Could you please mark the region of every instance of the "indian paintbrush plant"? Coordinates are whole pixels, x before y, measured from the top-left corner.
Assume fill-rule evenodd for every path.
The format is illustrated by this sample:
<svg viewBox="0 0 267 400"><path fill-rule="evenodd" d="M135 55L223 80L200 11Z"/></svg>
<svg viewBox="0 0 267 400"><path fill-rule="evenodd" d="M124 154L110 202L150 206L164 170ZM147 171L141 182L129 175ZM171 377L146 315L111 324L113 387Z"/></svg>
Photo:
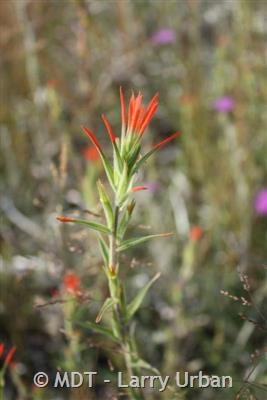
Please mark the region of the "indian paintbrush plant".
<svg viewBox="0 0 267 400"><path fill-rule="evenodd" d="M89 322L87 326L91 329L106 336L119 346L123 355L126 369L129 376L140 373L141 368L153 369L150 365L141 359L138 354L131 328L131 323L136 312L140 307L147 292L153 283L159 278L160 274L156 274L137 294L132 301L128 301L125 291L125 284L120 275L120 257L121 253L153 238L168 237L171 233L164 233L124 239L134 210L136 202L133 197L136 192L148 189L144 186L136 186L136 182L140 168L144 166L146 161L158 150L179 136L181 132L176 132L157 144L147 153L142 154L142 139L145 132L158 107L158 95L156 94L146 108L142 105L142 96L140 92L136 97L133 93L129 102L128 110L126 109L123 92L120 87L121 118L122 122L120 138L116 136L106 117L102 115L103 121L108 133L113 149L113 162L111 163L99 143L95 135L88 128L82 127L97 151L102 162L110 189L108 190L105 184L99 180L97 186L99 197L105 217L105 225L96 222L83 219L79 219L68 216L62 216L56 217L60 222L82 224L97 232L101 252L103 259L103 268L107 279L109 290L109 296L105 301L96 319L96 323ZM102 316L107 310L111 311L110 326L103 326L101 322ZM133 399L142 399L142 392L129 389L129 397Z"/></svg>

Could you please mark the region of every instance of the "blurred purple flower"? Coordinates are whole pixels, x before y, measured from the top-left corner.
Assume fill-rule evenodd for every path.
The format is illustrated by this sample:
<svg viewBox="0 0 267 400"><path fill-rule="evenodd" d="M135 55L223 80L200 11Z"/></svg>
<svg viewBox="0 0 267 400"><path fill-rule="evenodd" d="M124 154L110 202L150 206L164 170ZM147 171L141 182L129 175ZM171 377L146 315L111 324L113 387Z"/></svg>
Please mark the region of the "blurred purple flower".
<svg viewBox="0 0 267 400"><path fill-rule="evenodd" d="M222 113L226 113L230 112L234 109L235 103L235 102L232 98L228 96L224 96L217 99L214 103L214 109L219 112Z"/></svg>
<svg viewBox="0 0 267 400"><path fill-rule="evenodd" d="M145 183L145 187L146 186L148 191L154 193L160 190L160 184L157 182L147 182L149 183Z"/></svg>
<svg viewBox="0 0 267 400"><path fill-rule="evenodd" d="M267 188L264 188L258 192L256 196L254 205L255 207L256 214L260 216L264 216L267 215Z"/></svg>
<svg viewBox="0 0 267 400"><path fill-rule="evenodd" d="M154 33L151 38L151 42L155 45L159 45L170 44L175 43L176 39L176 35L174 29L164 28L154 32Z"/></svg>

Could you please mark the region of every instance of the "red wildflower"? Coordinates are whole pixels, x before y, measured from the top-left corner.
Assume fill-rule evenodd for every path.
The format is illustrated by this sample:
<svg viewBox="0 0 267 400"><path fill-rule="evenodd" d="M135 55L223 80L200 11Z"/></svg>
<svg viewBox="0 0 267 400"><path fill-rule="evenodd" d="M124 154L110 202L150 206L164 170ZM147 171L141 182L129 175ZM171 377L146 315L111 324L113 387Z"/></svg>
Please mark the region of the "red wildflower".
<svg viewBox="0 0 267 400"><path fill-rule="evenodd" d="M117 138L112 129L106 117L102 114L102 118L116 153L117 160L120 164L123 159L128 159L132 163L136 162L140 154L140 145L141 139L147 127L157 110L158 106L158 94L155 95L150 102L147 107L144 107L142 103L143 98L140 91L137 96L132 92L128 107L128 116L127 113L122 89L120 86L121 121L122 125L121 136L120 141L116 142ZM113 179L108 162L103 151L102 150L98 141L93 133L87 128L83 126L83 129L89 137L95 148L103 161L105 170L111 180ZM182 134L180 132L176 132L154 146L151 151L144 156L148 158L154 151L159 149Z"/></svg>
<svg viewBox="0 0 267 400"><path fill-rule="evenodd" d="M80 279L76 274L72 272L68 272L64 277L63 283L65 291L69 294L76 295L80 293L81 293L81 283Z"/></svg>
<svg viewBox="0 0 267 400"><path fill-rule="evenodd" d="M16 348L17 347L13 346L8 353L5 359L4 364L4 368L5 366L7 367L10 363L13 356L16 350Z"/></svg>
<svg viewBox="0 0 267 400"><path fill-rule="evenodd" d="M190 238L193 242L197 242L202 236L203 235L203 231L202 228L196 225L197 226L193 226L190 231Z"/></svg>
<svg viewBox="0 0 267 400"><path fill-rule="evenodd" d="M0 343L0 359L4 351L4 344L2 343Z"/></svg>
<svg viewBox="0 0 267 400"><path fill-rule="evenodd" d="M55 218L57 219L57 220L63 223L68 222L74 222L75 220L74 218L63 216L59 216Z"/></svg>
<svg viewBox="0 0 267 400"><path fill-rule="evenodd" d="M153 117L157 109L158 105L158 94L155 95L146 109L142 106L142 95L139 93L136 97L133 93L129 103L128 114L128 118L127 133L136 133L142 136L146 128ZM122 89L120 88L121 111L122 117L122 128L126 127L126 113L124 99Z"/></svg>
<svg viewBox="0 0 267 400"><path fill-rule="evenodd" d="M7 366L9 365L16 350L16 348L14 345L9 351L6 357L5 358L3 366L3 368L9 367ZM3 343L0 343L0 358L1 358L4 352L5 347Z"/></svg>
<svg viewBox="0 0 267 400"><path fill-rule="evenodd" d="M95 146L88 146L83 149L82 148L82 153L85 159L89 161L95 162L99 160L99 153Z"/></svg>

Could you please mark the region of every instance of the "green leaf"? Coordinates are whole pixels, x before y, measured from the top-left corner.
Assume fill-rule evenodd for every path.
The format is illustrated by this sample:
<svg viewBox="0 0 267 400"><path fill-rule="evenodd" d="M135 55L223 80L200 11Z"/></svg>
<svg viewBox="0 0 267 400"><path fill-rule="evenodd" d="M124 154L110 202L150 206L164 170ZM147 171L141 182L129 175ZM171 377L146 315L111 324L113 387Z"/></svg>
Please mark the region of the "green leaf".
<svg viewBox="0 0 267 400"><path fill-rule="evenodd" d="M158 149L153 149L151 150L147 153L137 162L135 167L133 171L133 173L136 173L145 161Z"/></svg>
<svg viewBox="0 0 267 400"><path fill-rule="evenodd" d="M106 312L111 308L112 308L115 303L115 300L109 297L109 298L106 299L99 312L96 318L95 322L98 324L101 320L105 312Z"/></svg>
<svg viewBox="0 0 267 400"><path fill-rule="evenodd" d="M102 204L105 215L109 228L111 228L113 223L113 219L114 217L112 208L110 200L105 188L101 182L100 179L97 183L98 190L101 203Z"/></svg>
<svg viewBox="0 0 267 400"><path fill-rule="evenodd" d="M150 364L144 360L143 359L139 359L135 362L134 362L131 364L133 368L137 368L138 369L140 368L148 370L156 374L157 375L161 375L158 369L154 367Z"/></svg>
<svg viewBox="0 0 267 400"><path fill-rule="evenodd" d="M128 167L126 162L124 162L123 171L120 177L119 186L118 184L117 195L118 201L120 204L123 200L127 192L128 184L129 186L128 171Z"/></svg>
<svg viewBox="0 0 267 400"><path fill-rule="evenodd" d="M116 142L113 143L114 153L114 161L116 162L118 170L120 171L118 172L121 172L123 168L123 161L120 154L118 147Z"/></svg>
<svg viewBox="0 0 267 400"><path fill-rule="evenodd" d="M102 151L101 150L100 154L103 165L108 179L110 184L114 191L115 191L114 179L112 167L110 163Z"/></svg>
<svg viewBox="0 0 267 400"><path fill-rule="evenodd" d="M172 235L172 233L163 233L161 234L157 234L149 235L142 237L129 239L122 242L122 243L117 249L118 252L123 251L140 244L145 242L149 240L154 238L165 237Z"/></svg>
<svg viewBox="0 0 267 400"><path fill-rule="evenodd" d="M160 277L160 273L157 273L138 293L136 296L127 307L126 318L128 322L133 316L139 308L141 305L147 292L153 283Z"/></svg>
<svg viewBox="0 0 267 400"><path fill-rule="evenodd" d="M79 224L85 225L89 228L95 230L99 232L104 233L110 234L111 233L110 229L109 229L104 225L98 223L92 222L85 220L81 219L71 218L72 220L68 222L71 222Z"/></svg>
<svg viewBox="0 0 267 400"><path fill-rule="evenodd" d="M118 342L118 338L113 334L112 330L108 328L101 325L96 324L91 322L77 322L77 324L85 328L87 328L94 331L94 332L102 334L107 337L114 341Z"/></svg>
<svg viewBox="0 0 267 400"><path fill-rule="evenodd" d="M131 218L132 213L135 206L135 200L132 200L128 205L126 210L125 210L123 215L120 221L118 229L118 236L121 241L126 231L128 225Z"/></svg>
<svg viewBox="0 0 267 400"><path fill-rule="evenodd" d="M127 162L129 169L130 171L136 163L137 160L140 152L141 147L140 144L136 144L138 145L133 146L129 153L127 155Z"/></svg>
<svg viewBox="0 0 267 400"><path fill-rule="evenodd" d="M103 238L102 238L100 234L98 239L99 243L99 244L103 259L106 265L110 264L109 263L109 250L107 245Z"/></svg>

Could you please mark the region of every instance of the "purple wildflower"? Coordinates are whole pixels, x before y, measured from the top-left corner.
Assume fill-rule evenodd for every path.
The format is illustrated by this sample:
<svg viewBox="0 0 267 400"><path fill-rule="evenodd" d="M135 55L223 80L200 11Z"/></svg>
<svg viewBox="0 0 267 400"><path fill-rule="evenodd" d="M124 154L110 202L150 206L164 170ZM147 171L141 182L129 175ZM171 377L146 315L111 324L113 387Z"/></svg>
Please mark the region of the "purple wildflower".
<svg viewBox="0 0 267 400"><path fill-rule="evenodd" d="M148 191L152 193L154 193L160 190L160 184L157 182L149 182L144 184L146 185Z"/></svg>
<svg viewBox="0 0 267 400"><path fill-rule="evenodd" d="M256 196L254 205L255 209L257 215L262 216L267 216L267 188L264 188L258 192Z"/></svg>
<svg viewBox="0 0 267 400"><path fill-rule="evenodd" d="M232 98L228 96L224 96L217 99L214 103L214 109L219 112L222 113L226 113L230 112L234 109L235 103L235 102Z"/></svg>
<svg viewBox="0 0 267 400"><path fill-rule="evenodd" d="M151 42L155 45L162 45L175 43L176 39L176 35L174 29L164 28L154 32L154 33L151 38Z"/></svg>

